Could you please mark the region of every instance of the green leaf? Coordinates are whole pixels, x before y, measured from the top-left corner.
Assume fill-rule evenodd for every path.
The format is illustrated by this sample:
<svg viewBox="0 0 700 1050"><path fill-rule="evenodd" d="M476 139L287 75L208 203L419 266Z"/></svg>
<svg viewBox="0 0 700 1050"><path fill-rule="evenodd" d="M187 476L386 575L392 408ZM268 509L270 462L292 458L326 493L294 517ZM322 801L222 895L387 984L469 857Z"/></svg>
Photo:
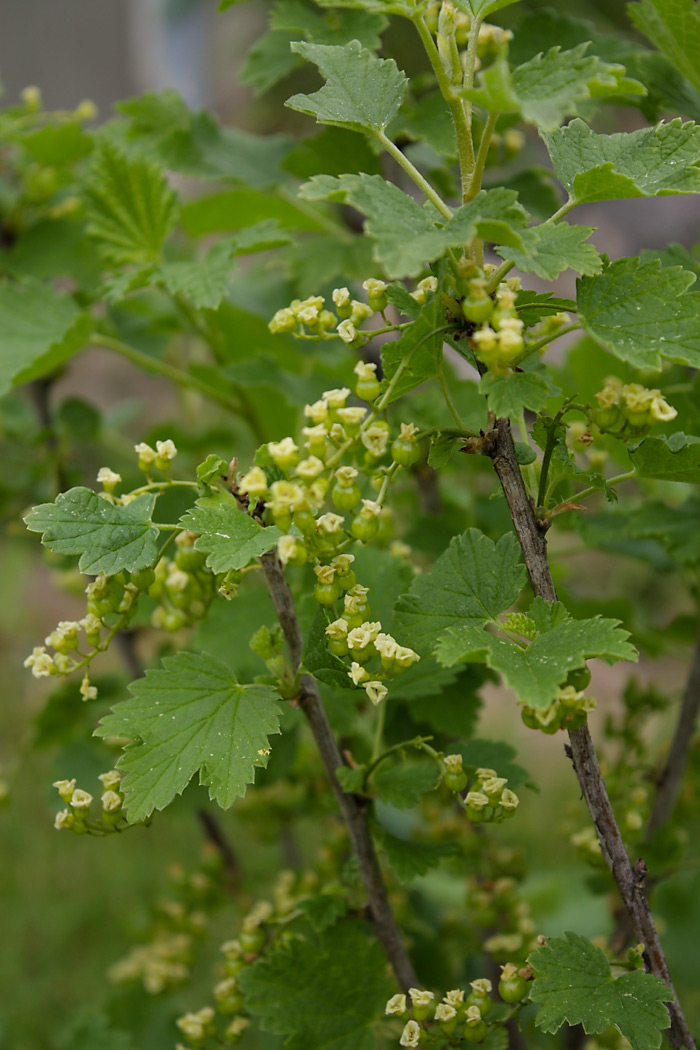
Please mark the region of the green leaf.
<svg viewBox="0 0 700 1050"><path fill-rule="evenodd" d="M161 668L147 670L145 676L130 685L131 698L120 703L101 721L95 735L102 737L134 737L117 764L125 774L123 784L127 817L133 822L144 820L156 809L162 810L184 789L198 770L200 783L209 787L210 798L224 808L229 808L253 780L256 767L267 766L268 736L278 732L281 714L277 691L269 685L241 685L225 666L206 654L182 652L163 659Z"/></svg>
<svg viewBox="0 0 700 1050"><path fill-rule="evenodd" d="M282 534L276 526L264 527L244 512L232 501L228 501L217 495L199 498L195 506L181 518L179 524L184 528L196 533L195 548L208 554L206 564L216 574L245 568L252 560L266 553L274 547Z"/></svg>
<svg viewBox="0 0 700 1050"><path fill-rule="evenodd" d="M471 624L450 627L442 636L434 649L439 661L449 668L460 662L486 662L489 667L501 673L505 682L516 692L519 700L528 706L544 708L550 704L571 670L584 666L587 659L598 657L611 664L621 660L637 661L637 651L628 641L629 632L619 628L619 620L596 618L586 620L562 619L549 625L525 648L508 639L485 631L482 626Z"/></svg>
<svg viewBox="0 0 700 1050"><path fill-rule="evenodd" d="M575 311L577 307L576 301L555 296L550 293L538 293L534 291L523 289L518 293L517 300L518 315L523 321L526 327L533 327L543 318L557 313Z"/></svg>
<svg viewBox="0 0 700 1050"><path fill-rule="evenodd" d="M599 1034L612 1025L628 1040L634 1050L655 1050L661 1044L661 1032L670 1026L670 1017L664 1003L672 1001L672 992L663 981L641 970L631 971L613 979L609 962L602 950L580 935L568 931L563 938L553 938L529 955L528 961L536 973L530 989L530 1000L540 1005L536 1018L536 1025L545 1032L554 1033L565 1023L571 1026L581 1024L587 1034Z"/></svg>
<svg viewBox="0 0 700 1050"><path fill-rule="evenodd" d="M558 45L512 70L505 59L496 60L480 76L476 87L462 92L463 96L490 112L497 113L517 113L524 121L537 125L545 131L555 131L567 116L577 115L579 103L594 97L640 95L646 93L643 85L637 81L626 78L623 65L606 63L596 56L586 54L591 42L585 42L570 50L563 50Z"/></svg>
<svg viewBox="0 0 700 1050"><path fill-rule="evenodd" d="M365 923L347 918L321 933L287 942L256 961L237 977L249 1011L260 1020L262 1029L287 1037L284 1044L285 1050L375 1050L375 1024L383 1014L386 1000L394 990L393 983L387 978L385 955Z"/></svg>
<svg viewBox="0 0 700 1050"><path fill-rule="evenodd" d="M430 652L447 628L468 622L478 627L493 620L515 602L525 582L525 570L520 561L520 550L516 537L511 533L504 534L496 544L477 529L471 529L453 538L448 548L437 561L431 572L417 576L408 593L399 598L396 607L395 629L399 637L421 654Z"/></svg>
<svg viewBox="0 0 700 1050"><path fill-rule="evenodd" d="M207 254L203 259L189 262L176 262L163 264L156 272L156 276L172 295L183 294L190 300L195 308L216 309L228 293L233 262L234 244L229 241L219 241Z"/></svg>
<svg viewBox="0 0 700 1050"><path fill-rule="evenodd" d="M270 25L273 30L295 34L290 38L295 41L303 40L322 45L345 45L354 40L370 51L374 51L381 46L380 35L388 24L386 17L357 10L336 10L322 14L299 0L278 0L270 16Z"/></svg>
<svg viewBox="0 0 700 1050"><path fill-rule="evenodd" d="M348 668L342 660L328 649L325 628L332 618L320 608L315 615L307 634L302 655L302 662L304 669L320 682L339 688L348 689L353 687L348 675Z"/></svg>
<svg viewBox="0 0 700 1050"><path fill-rule="evenodd" d="M392 59L378 59L356 40L342 46L337 46L299 42L292 43L292 51L318 66L327 83L313 95L295 95L286 102L287 106L316 118L317 122L359 131L381 132L397 113L406 96L408 80Z"/></svg>
<svg viewBox="0 0 700 1050"><path fill-rule="evenodd" d="M336 893L328 892L313 896L299 902L298 906L301 911L305 913L315 932L321 932L334 925L338 920L348 912L348 902L346 898Z"/></svg>
<svg viewBox="0 0 700 1050"><path fill-rule="evenodd" d="M700 438L679 432L668 437L664 436L647 437L635 445L629 446L628 451L633 464L640 476L664 480L700 484Z"/></svg>
<svg viewBox="0 0 700 1050"><path fill-rule="evenodd" d="M460 247L477 237L523 250L525 245L519 231L527 225L527 215L517 202L517 194L511 190L497 189L481 192L470 202L457 210L450 221L439 226L431 219L430 214L411 197L378 175L359 174L338 177L316 176L300 188L300 197L310 200L331 200L349 203L368 216L363 230L374 242L374 256L390 278L417 277L422 273L426 263L440 258L448 247Z"/></svg>
<svg viewBox="0 0 700 1050"><path fill-rule="evenodd" d="M70 164L87 156L93 148L93 139L83 131L82 125L74 120L58 125L47 124L42 128L22 137L22 145L39 164L55 167Z"/></svg>
<svg viewBox="0 0 700 1050"><path fill-rule="evenodd" d="M638 29L658 48L668 57L673 64L696 88L700 89L700 70L698 66L698 54L700 54L700 14L696 0L641 0L641 2L628 4L627 9L631 19Z"/></svg>
<svg viewBox="0 0 700 1050"><path fill-rule="evenodd" d="M196 237L216 232L245 230L265 221L276 220L284 226L293 229L317 231L322 228L321 216L318 221L313 216L301 211L294 203L270 192L265 193L255 189L242 188L209 195L187 203L182 212L182 226L189 235Z"/></svg>
<svg viewBox="0 0 700 1050"><path fill-rule="evenodd" d="M517 753L511 745L503 741L497 741L476 738L468 741L456 748L462 756L465 770L472 776L478 768L492 768L496 770L499 776L506 777L509 786L513 791L522 786L527 786L533 790L537 790L527 770L514 761Z"/></svg>
<svg viewBox="0 0 700 1050"><path fill-rule="evenodd" d="M457 6L471 14L478 17L482 20L496 11L513 4L519 2L519 0L459 0Z"/></svg>
<svg viewBox="0 0 700 1050"><path fill-rule="evenodd" d="M500 246L495 249L504 259L512 260L521 272L532 273L545 280L554 281L562 272L570 268L581 274L592 275L600 273L603 265L602 259L594 245L585 243L595 228L562 222L554 225L543 224L520 231L524 249Z"/></svg>
<svg viewBox="0 0 700 1050"><path fill-rule="evenodd" d="M59 1034L57 1041L59 1050L133 1050L134 1045L130 1034L112 1027L107 1017L102 1013L88 1008L74 1015L69 1023Z"/></svg>
<svg viewBox="0 0 700 1050"><path fill-rule="evenodd" d="M376 822L373 826L373 834L386 853L389 864L401 882L409 882L418 877L424 876L431 870L437 867L446 856L452 856L458 853L459 849L456 843L440 844L430 844L401 838L392 834Z"/></svg>
<svg viewBox="0 0 700 1050"><path fill-rule="evenodd" d="M160 167L146 158L121 152L108 142L103 140L95 158L86 190L89 218L88 233L96 239L100 252L109 263L115 265L159 262L163 245L174 225L177 215L176 197Z"/></svg>
<svg viewBox="0 0 700 1050"><path fill-rule="evenodd" d="M373 783L379 797L382 801L401 809L412 809L419 805L423 796L435 788L440 779L440 773L436 763L431 760L411 760L405 759L397 764L382 764L373 779Z"/></svg>
<svg viewBox="0 0 700 1050"><path fill-rule="evenodd" d="M575 203L627 198L700 192L700 124L684 123L679 119L631 132L606 135L595 134L581 119L576 119L560 130L542 135L558 177Z"/></svg>
<svg viewBox="0 0 700 1050"><path fill-rule="evenodd" d="M165 263L156 270L155 279L163 282L169 293L186 295L197 309L216 309L227 296L231 285L231 279L235 254L250 254L289 243L291 237L279 228L278 220L268 219L243 229L235 239L222 239L213 246L202 259L185 262Z"/></svg>
<svg viewBox="0 0 700 1050"><path fill-rule="evenodd" d="M93 326L90 317L80 311L71 298L32 278L26 278L20 283L0 282L0 397L4 396L12 386L38 378L55 370L86 345Z"/></svg>
<svg viewBox="0 0 700 1050"><path fill-rule="evenodd" d="M694 274L679 267L662 267L659 260L642 261L634 258L619 259L607 266L599 276L582 278L577 282L579 319L590 335L622 360L642 369L661 369L661 358L700 368L700 293L687 291L694 282Z"/></svg>
<svg viewBox="0 0 700 1050"><path fill-rule="evenodd" d="M144 493L125 506L117 506L93 491L83 487L75 487L57 496L54 502L36 506L24 519L29 531L43 533L42 543L55 553L66 555L80 555L79 569L90 576L102 573L113 575L125 570L132 571L152 566L157 559L158 530L151 523L156 496L151 493Z"/></svg>
<svg viewBox="0 0 700 1050"><path fill-rule="evenodd" d="M480 381L480 390L488 399L488 406L499 418L508 417L520 418L525 407L535 412L542 411L553 392L547 378L542 375L530 372L518 372L502 375L486 372Z"/></svg>
<svg viewBox="0 0 700 1050"><path fill-rule="evenodd" d="M437 374L440 368L445 338L445 314L439 287L422 308L417 320L397 339L383 344L381 354L385 391L400 366L403 370L392 391L388 403L392 403Z"/></svg>

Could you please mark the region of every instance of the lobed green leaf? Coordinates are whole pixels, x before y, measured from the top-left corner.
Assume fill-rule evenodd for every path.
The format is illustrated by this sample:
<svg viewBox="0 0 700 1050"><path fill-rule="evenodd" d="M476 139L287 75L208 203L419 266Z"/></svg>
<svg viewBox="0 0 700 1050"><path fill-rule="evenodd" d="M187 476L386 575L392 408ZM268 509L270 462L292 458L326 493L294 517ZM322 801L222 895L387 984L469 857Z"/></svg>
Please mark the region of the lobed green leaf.
<svg viewBox="0 0 700 1050"><path fill-rule="evenodd" d="M700 438L679 432L667 437L662 435L648 437L636 444L629 446L628 451L633 464L638 474L642 477L653 478L661 480L700 484Z"/></svg>
<svg viewBox="0 0 700 1050"><path fill-rule="evenodd" d="M375 1050L375 1024L383 1013L386 1000L394 989L386 974L386 959L378 942L370 935L366 924L354 919L344 919L322 932L282 944L255 962L237 977L249 1010L260 1022L263 1029L285 1037L284 1050Z"/></svg>
<svg viewBox="0 0 700 1050"><path fill-rule="evenodd" d="M194 547L208 554L206 564L216 574L244 568L254 559L266 553L274 547L282 534L276 526L263 527L234 503L218 494L198 499L195 506L180 519L180 526L197 534Z"/></svg>
<svg viewBox="0 0 700 1050"><path fill-rule="evenodd" d="M100 252L109 263L114 264L159 262L163 245L174 225L177 215L176 197L159 165L143 157L124 153L106 140L101 143L94 160L86 190L89 219L88 232L96 241Z"/></svg>
<svg viewBox="0 0 700 1050"><path fill-rule="evenodd" d="M577 203L627 198L700 192L700 126L690 122L684 123L679 119L631 132L606 135L597 134L578 118L556 132L542 135L558 177L568 192L571 200Z"/></svg>
<svg viewBox="0 0 700 1050"><path fill-rule="evenodd" d="M641 95L645 93L644 85L626 77L623 65L607 63L596 56L587 54L591 42L585 42L567 51L557 45L512 70L506 59L500 59L490 65L479 77L476 87L461 93L491 113L516 113L525 121L536 125L546 132L557 130L567 116L578 115L578 104L594 97Z"/></svg>
<svg viewBox="0 0 700 1050"><path fill-rule="evenodd" d="M661 369L661 358L700 368L700 293L687 291L695 281L695 274L676 266L663 267L659 259L622 258L608 265L599 276L581 278L577 284L579 319L590 335L622 360L642 369Z"/></svg>
<svg viewBox="0 0 700 1050"><path fill-rule="evenodd" d="M478 627L495 620L497 616L515 602L525 582L525 568L520 562L520 548L514 535L508 532L495 543L478 529L471 529L453 538L448 548L437 561L431 572L417 576L407 594L400 597L395 608L395 629L398 635L421 654L429 653L448 628L457 626L466 622Z"/></svg>
<svg viewBox="0 0 700 1050"><path fill-rule="evenodd" d="M36 506L24 519L29 531L43 533L42 543L56 554L80 556L79 567L82 572L92 575L100 574L113 575L125 570L132 571L152 566L157 560L158 529L151 522L156 496L151 493L143 493L125 506L118 506L88 488L75 487L56 496L56 501Z"/></svg>
<svg viewBox="0 0 700 1050"><path fill-rule="evenodd" d="M291 43L292 51L315 64L326 80L325 86L312 95L297 94L286 101L288 107L315 117L317 122L359 131L380 133L396 115L406 96L408 80L392 59L379 59L355 40L343 46L307 43L300 41Z"/></svg>
<svg viewBox="0 0 700 1050"><path fill-rule="evenodd" d="M670 1018L665 1003L672 1001L672 992L663 981L641 970L631 971L613 979L609 962L602 950L580 935L568 931L563 938L553 938L530 954L528 961L536 973L530 989L530 999L539 1006L535 1021L538 1028L553 1034L565 1023L571 1026L581 1024L587 1034L600 1034L612 1025L627 1039L634 1050L655 1050L661 1044L661 1033L670 1026Z"/></svg>
<svg viewBox="0 0 700 1050"><path fill-rule="evenodd" d="M146 670L146 676L129 685L132 697L116 705L100 724L94 735L102 737L128 737L134 739L116 765L124 772L125 811L131 822L145 820L155 809L162 810L184 789L198 770L200 783L209 787L210 797L224 808L229 808L253 780L255 768L267 766L268 737L279 732L281 713L277 690L269 685L241 685L228 668L207 654L181 652L164 659L160 668Z"/></svg>
<svg viewBox="0 0 700 1050"><path fill-rule="evenodd" d="M39 378L56 370L86 345L93 327L92 319L80 310L70 296L56 291L50 286L33 278L26 278L20 283L5 281L0 284L0 327L2 346L0 357L0 397L4 396L13 386Z"/></svg>

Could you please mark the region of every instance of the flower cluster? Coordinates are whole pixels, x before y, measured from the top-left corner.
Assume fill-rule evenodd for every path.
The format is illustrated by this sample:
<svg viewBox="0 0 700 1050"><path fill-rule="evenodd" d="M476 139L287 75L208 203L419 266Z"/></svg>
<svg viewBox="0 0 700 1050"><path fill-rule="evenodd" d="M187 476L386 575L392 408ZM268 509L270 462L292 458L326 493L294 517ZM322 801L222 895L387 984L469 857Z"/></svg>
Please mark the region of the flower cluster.
<svg viewBox="0 0 700 1050"><path fill-rule="evenodd" d="M398 643L390 634L382 632L379 620L372 622L361 618L369 613L369 607L366 602L367 588L357 585L344 595L344 610L340 617L327 625L325 630L330 650L340 657L347 656L352 660L348 676L355 686L362 686L371 702L376 706L386 697L388 690L382 681L406 670L421 658L415 651ZM377 657L382 667L370 671L366 665ZM358 618L362 621L353 627Z"/></svg>
<svg viewBox="0 0 700 1050"><path fill-rule="evenodd" d="M386 323L384 312L388 304L386 282L370 277L361 284L367 295L367 302L352 298L350 290L345 286L334 289L332 293L333 311L325 308L325 297L318 295L302 300L295 299L290 304L275 313L268 326L272 334L287 333L303 339L313 339L318 341L340 338L350 349L361 349L373 336L373 330L362 331L362 326L379 312ZM410 294L419 305L424 305L429 294L437 290L437 280L433 275L418 282L414 290ZM403 326L388 324L382 331L398 330Z"/></svg>
<svg viewBox="0 0 700 1050"><path fill-rule="evenodd" d="M250 1023L238 981L240 973L254 961L266 947L275 922L288 917L308 894L310 872L300 876L291 871L284 871L279 874L272 893L273 901L259 900L242 919L238 936L223 943L220 950L223 954L223 972L213 989L216 1007L207 1006L194 1013L187 1013L175 1022L187 1041L186 1045L178 1044L179 1050L189 1050L200 1047L207 1039L215 1037L226 1045L234 1045L241 1040ZM224 1023L223 1031L218 1031L217 1014Z"/></svg>
<svg viewBox="0 0 700 1050"><path fill-rule="evenodd" d="M195 945L202 940L208 925L208 913L219 907L225 896L225 871L220 852L215 847L206 845L201 860L193 869L186 869L180 864L171 865L168 872L170 887L169 895L156 901L152 907L152 914L147 930L147 941L137 945L109 968L108 977L111 982L118 984L140 983L148 994L155 995L183 984L188 980L195 957Z"/></svg>
<svg viewBox="0 0 700 1050"><path fill-rule="evenodd" d="M470 881L466 905L466 913L474 926L490 933L483 943L484 950L498 962L516 959L524 961L534 946L535 926L528 903L518 895L516 878L508 875L502 875L497 878L474 879Z"/></svg>
<svg viewBox="0 0 700 1050"><path fill-rule="evenodd" d="M441 2L435 0L428 8L425 15L427 24L433 33L437 33L444 25L446 7L448 16L454 23L454 30L458 47L463 48L467 46L469 33L472 20L469 14L455 7L449 0ZM479 27L478 46L478 57L485 61L496 57L502 47L512 39L513 35L511 31L490 23L482 22Z"/></svg>
<svg viewBox="0 0 700 1050"><path fill-rule="evenodd" d="M597 404L593 414L594 421L602 432L614 432L621 435L626 433L635 436L646 431L656 423L668 422L677 417L677 411L663 397L660 390L646 388L636 383L625 384L616 376L606 378L604 388L595 395Z"/></svg>
<svg viewBox="0 0 700 1050"><path fill-rule="evenodd" d="M359 583L353 567L355 556L347 550L355 543L389 539L391 532L391 517L383 505L390 481L401 466L409 466L421 455L417 427L405 423L391 445L391 427L364 406L347 405L351 392L348 387L326 391L319 400L304 409L310 425L303 428L300 445L291 436L267 444L267 462L275 468L275 481L263 465L256 465L238 481L238 492L264 505L266 518L284 533L277 544L278 556L285 567L312 564L316 580L313 593L318 603L336 614L325 630L332 653L350 660L348 675L355 686L362 686L373 703L378 704L388 693L383 680L408 668L420 657L384 631L379 621L371 621L367 587ZM358 393L378 393L374 365L360 362L355 366ZM371 673L366 665L375 657L381 666ZM368 478L369 490L362 491L363 474Z"/></svg>
<svg viewBox="0 0 700 1050"><path fill-rule="evenodd" d="M495 770L488 768L478 768L476 772L476 779L463 799L458 793L457 796L471 822L475 824L488 823L500 823L513 816L519 805L519 799L516 793L507 787L508 779L499 776ZM462 769L462 759L460 755L449 755L443 760L446 768L445 781L450 789L456 792L462 791L466 785L466 777Z"/></svg>
<svg viewBox="0 0 700 1050"><path fill-rule="evenodd" d="M124 828L127 824L122 811L124 798L120 788L122 775L118 770L111 770L98 776L104 790L100 796L101 812L97 819L91 819L93 795L76 786L76 779L55 781L53 785L67 807L57 813L54 822L55 830L69 830L76 834L104 835Z"/></svg>
<svg viewBox="0 0 700 1050"><path fill-rule="evenodd" d="M595 699L585 694L586 683L579 689L576 683L565 684L560 687L554 700L545 708L533 708L523 704L521 713L523 722L528 728L539 730L549 735L554 735L557 731L581 728L586 722L588 713L597 708Z"/></svg>
<svg viewBox="0 0 700 1050"><path fill-rule="evenodd" d="M353 348L361 347L372 336L358 331L365 322L377 312L383 312L387 305L386 282L374 279L369 279L362 283L368 297L368 303L353 298L347 287L333 289L332 299L335 310L325 309L325 298L321 296L311 296L304 300L293 300L289 306L277 311L269 323L271 333L290 333L302 338L328 339L334 337L334 332L347 344Z"/></svg>
<svg viewBox="0 0 700 1050"><path fill-rule="evenodd" d="M431 1026L431 1043L437 1035L438 1041L453 1043L460 1040L472 1043L483 1042L490 1029L497 1027L500 1022L489 1025L486 1020L495 1005L491 995L493 989L492 982L486 978L479 978L471 981L469 993L460 988L449 990L439 1002L432 991L410 987L408 994L395 994L386 1003L385 1014L405 1022L399 1041L401 1047L417 1047L428 1039L428 1026L437 1023L437 1030ZM527 995L527 980L533 975L531 970L519 972L513 964L502 966L503 974L498 988L503 1000L510 1003L523 1001ZM517 999L512 997L512 977L523 974L527 976L522 980L524 988Z"/></svg>
<svg viewBox="0 0 700 1050"><path fill-rule="evenodd" d="M487 293L487 279L484 271L466 280L466 294L462 302L462 311L466 320L476 326L470 337L470 344L477 358L494 374L505 374L524 349L523 329L524 324L517 314L516 306L519 278L513 278L501 283L495 293L495 299Z"/></svg>

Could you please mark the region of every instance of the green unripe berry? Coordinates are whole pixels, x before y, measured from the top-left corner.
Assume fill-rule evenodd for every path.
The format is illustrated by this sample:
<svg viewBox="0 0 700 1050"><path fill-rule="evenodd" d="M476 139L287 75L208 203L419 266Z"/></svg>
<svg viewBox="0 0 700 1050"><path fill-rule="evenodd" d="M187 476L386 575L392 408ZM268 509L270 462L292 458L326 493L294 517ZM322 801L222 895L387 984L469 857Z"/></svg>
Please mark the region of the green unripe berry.
<svg viewBox="0 0 700 1050"><path fill-rule="evenodd" d="M591 673L588 666L583 667L570 671L564 685L573 687L578 692L585 690L591 682Z"/></svg>
<svg viewBox="0 0 700 1050"><path fill-rule="evenodd" d="M237 976L247 965L245 961L242 957L227 957L224 965L224 969L227 976Z"/></svg>
<svg viewBox="0 0 700 1050"><path fill-rule="evenodd" d="M445 774L443 778L443 782L448 789L456 793L462 791L467 785L467 777L465 773L452 773L448 771Z"/></svg>
<svg viewBox="0 0 700 1050"><path fill-rule="evenodd" d="M346 639L336 639L328 638L328 649L335 655L342 657L346 656L348 653L348 645Z"/></svg>
<svg viewBox="0 0 700 1050"><path fill-rule="evenodd" d="M620 410L618 406L614 406L607 408L600 408L595 410L593 414L593 419L596 425L602 430L608 430L612 428L620 422Z"/></svg>
<svg viewBox="0 0 700 1050"><path fill-rule="evenodd" d="M293 517L294 523L304 535L313 535L316 531L316 522L311 510L300 510L295 512Z"/></svg>
<svg viewBox="0 0 700 1050"><path fill-rule="evenodd" d="M359 380L355 389L356 394L359 399L370 402L375 400L379 396L381 388L378 380L376 378L367 380Z"/></svg>
<svg viewBox="0 0 700 1050"><path fill-rule="evenodd" d="M242 930L238 937L242 950L248 954L256 954L264 947L266 940L265 932L260 928L250 930Z"/></svg>
<svg viewBox="0 0 700 1050"><path fill-rule="evenodd" d="M368 520L358 515L351 523L350 530L354 538L362 542L368 542L377 536L379 529L379 519L375 517Z"/></svg>
<svg viewBox="0 0 700 1050"><path fill-rule="evenodd" d="M292 516L290 512L285 510L277 513L273 513L274 524L283 532L288 532L291 527L292 521Z"/></svg>
<svg viewBox="0 0 700 1050"><path fill-rule="evenodd" d="M562 721L562 726L568 730L577 729L581 728L586 724L587 718L587 713L584 711L575 711L566 713Z"/></svg>
<svg viewBox="0 0 700 1050"><path fill-rule="evenodd" d="M196 549L191 545L183 545L178 548L174 557L174 561L178 568L186 572L193 572L203 567L206 561L207 554Z"/></svg>
<svg viewBox="0 0 700 1050"><path fill-rule="evenodd" d="M130 572L130 582L140 590L147 591L152 587L156 579L156 575L153 568L147 568Z"/></svg>
<svg viewBox="0 0 700 1050"><path fill-rule="evenodd" d="M528 982L517 973L514 977L505 978L505 977L500 978L498 990L500 996L505 1003L514 1004L521 1002L528 994Z"/></svg>
<svg viewBox="0 0 700 1050"><path fill-rule="evenodd" d="M482 1018L487 1016L493 1008L493 1001L488 994L484 995L473 990L465 999L464 1004L467 1008L471 1006L475 1006L479 1008Z"/></svg>
<svg viewBox="0 0 700 1050"><path fill-rule="evenodd" d="M174 632L185 626L186 620L182 612L174 610L165 610L161 623L162 627L169 632Z"/></svg>
<svg viewBox="0 0 700 1050"><path fill-rule="evenodd" d="M400 438L396 438L391 447L391 452L393 460L400 465L407 468L413 465L420 459L421 451L419 443L415 440L411 441Z"/></svg>
<svg viewBox="0 0 700 1050"><path fill-rule="evenodd" d="M343 486L336 484L332 490L331 497L333 503L337 509L343 512L353 510L359 503L361 499L361 491L358 485L354 484L350 486Z"/></svg>
<svg viewBox="0 0 700 1050"><path fill-rule="evenodd" d="M540 723L536 716L535 712L531 709L527 708L522 708L521 717L524 724L527 727L534 730L539 730L541 727Z"/></svg>
<svg viewBox="0 0 700 1050"><path fill-rule="evenodd" d="M482 1043L486 1037L488 1030L486 1023L482 1021L475 1025L465 1024L463 1030L464 1040L470 1043Z"/></svg>
<svg viewBox="0 0 700 1050"><path fill-rule="evenodd" d="M464 299L462 303L462 311L465 319L475 324L481 324L490 318L494 310L494 302L489 296L475 297L470 296Z"/></svg>
<svg viewBox="0 0 700 1050"><path fill-rule="evenodd" d="M331 583L325 583L317 582L314 588L313 595L320 604L325 605L331 605L335 603L340 596L341 590L336 580Z"/></svg>
<svg viewBox="0 0 700 1050"><path fill-rule="evenodd" d="M357 578L356 573L352 569L343 575L336 573L336 579L342 591L347 591L352 589L357 583Z"/></svg>

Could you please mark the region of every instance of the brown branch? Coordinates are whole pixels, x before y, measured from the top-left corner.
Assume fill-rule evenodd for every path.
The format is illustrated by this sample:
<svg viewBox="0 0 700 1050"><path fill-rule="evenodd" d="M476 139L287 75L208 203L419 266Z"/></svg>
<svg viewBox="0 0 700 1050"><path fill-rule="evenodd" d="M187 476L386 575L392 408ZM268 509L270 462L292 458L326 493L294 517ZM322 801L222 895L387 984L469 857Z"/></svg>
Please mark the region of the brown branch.
<svg viewBox="0 0 700 1050"><path fill-rule="evenodd" d="M588 726L579 729L569 731L570 752L580 788L598 835L603 855L610 868L622 900L632 922L636 939L645 945L645 964L649 972L665 981L673 995L673 1000L668 1006L671 1022L669 1041L674 1050L696 1047L676 995L644 888L646 868L642 860L632 865L614 815ZM491 459L505 495L535 595L550 601L556 600L556 593L549 564L544 533L534 514L517 461L509 420L498 419L489 441L484 442L483 450Z"/></svg>
<svg viewBox="0 0 700 1050"><path fill-rule="evenodd" d="M377 935L393 968L399 983L404 990L417 984L417 979L404 945L389 901L369 830L365 809L356 796L345 792L337 779L336 770L344 764L321 700L315 680L310 675L303 675L298 702L307 720L326 769L336 799L347 827L367 893L370 915ZM261 557L262 568L277 617L283 631L293 666L297 669L301 660L303 640L293 598L279 559L273 551Z"/></svg>
<svg viewBox="0 0 700 1050"><path fill-rule="evenodd" d="M221 856L226 874L232 884L238 881L240 874L240 868L236 856L217 819L210 811L200 807L197 811L197 816L207 840L214 846Z"/></svg>
<svg viewBox="0 0 700 1050"><path fill-rule="evenodd" d="M657 780L657 791L647 830L647 838L651 837L670 817L675 806L682 782L695 729L700 703L700 631L697 637L674 736L666 762Z"/></svg>

